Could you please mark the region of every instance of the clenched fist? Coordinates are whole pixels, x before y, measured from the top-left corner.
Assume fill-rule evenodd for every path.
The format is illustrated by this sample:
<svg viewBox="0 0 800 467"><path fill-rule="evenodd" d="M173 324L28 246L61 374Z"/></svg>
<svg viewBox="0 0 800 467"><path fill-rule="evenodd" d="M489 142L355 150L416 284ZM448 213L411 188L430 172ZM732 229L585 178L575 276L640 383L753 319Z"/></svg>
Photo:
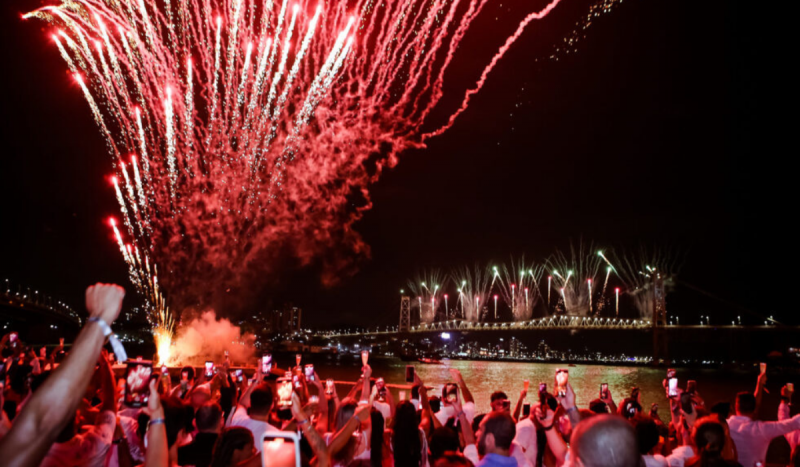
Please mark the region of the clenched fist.
<svg viewBox="0 0 800 467"><path fill-rule="evenodd" d="M119 314L121 309L122 301L125 295L125 291L122 287L112 284L103 284L99 283L87 288L86 295L86 307L90 317L95 317L101 319L110 325L115 321Z"/></svg>

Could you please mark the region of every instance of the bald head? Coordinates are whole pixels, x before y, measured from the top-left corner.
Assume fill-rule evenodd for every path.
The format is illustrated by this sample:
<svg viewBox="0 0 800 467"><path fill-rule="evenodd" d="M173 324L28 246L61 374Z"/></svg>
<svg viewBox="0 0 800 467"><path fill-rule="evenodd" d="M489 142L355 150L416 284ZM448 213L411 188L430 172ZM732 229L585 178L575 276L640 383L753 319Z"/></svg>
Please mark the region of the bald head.
<svg viewBox="0 0 800 467"><path fill-rule="evenodd" d="M641 459L635 432L632 426L621 417L603 414L595 416L581 422L573 432L571 439L571 454L574 464L586 467L639 467Z"/></svg>

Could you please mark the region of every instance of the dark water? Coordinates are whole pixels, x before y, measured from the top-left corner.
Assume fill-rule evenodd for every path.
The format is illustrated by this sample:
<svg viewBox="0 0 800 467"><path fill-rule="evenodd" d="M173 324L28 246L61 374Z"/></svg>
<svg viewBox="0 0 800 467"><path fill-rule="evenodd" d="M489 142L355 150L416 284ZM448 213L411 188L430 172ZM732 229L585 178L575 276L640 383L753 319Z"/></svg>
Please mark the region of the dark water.
<svg viewBox="0 0 800 467"><path fill-rule="evenodd" d="M426 385L435 387L439 394L442 386L450 380L449 368L455 368L460 371L475 399L478 413L489 411L490 393L502 389L515 404L526 378L530 381L529 400L535 400L539 382L546 382L549 388L553 387L555 370L566 365L546 363L471 361L462 360L444 360L444 365L413 364ZM647 410L653 402L659 404L661 416L668 417L667 400L662 384L666 370L662 368L601 366L597 365L579 365L569 368L569 380L575 391L580 406L586 407L589 401L598 397L601 383L607 383L616 403L629 395L632 387L637 386L641 390L643 407ZM709 405L724 401L733 402L737 391L754 391L757 377L757 367L750 372L713 369L679 369L677 373L680 386L684 388L687 380L696 380L698 391ZM332 378L338 381L355 381L361 373L360 355L343 355L338 357L305 356L303 363L314 363L320 379ZM786 381L800 381L800 377L773 369L769 372L767 388L772 393L764 398L761 416L765 419L776 419L780 389ZM369 362L373 368L373 377L383 377L388 384L405 385L405 366L410 363L398 359L374 358ZM275 357L281 368L285 368L294 363L291 357L283 358ZM339 387L339 392L342 396L349 388ZM399 388L394 388L396 397Z"/></svg>

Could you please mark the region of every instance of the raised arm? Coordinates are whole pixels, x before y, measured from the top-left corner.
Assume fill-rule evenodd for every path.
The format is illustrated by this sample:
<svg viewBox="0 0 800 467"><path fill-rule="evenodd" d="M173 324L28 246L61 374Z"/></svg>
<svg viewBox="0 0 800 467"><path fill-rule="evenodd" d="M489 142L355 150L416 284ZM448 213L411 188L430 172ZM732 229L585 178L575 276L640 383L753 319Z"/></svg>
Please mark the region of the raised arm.
<svg viewBox="0 0 800 467"><path fill-rule="evenodd" d="M103 350L99 359L98 360L100 381L101 385L102 403L101 402L100 412L106 411L110 411L116 414L117 410L115 387L115 383L113 371L108 360L107 352Z"/></svg>
<svg viewBox="0 0 800 467"><path fill-rule="evenodd" d="M554 429L555 413L546 404L535 409L535 415L539 420L544 429L548 445L557 460L556 465L560 466L564 464L567 451L567 446L564 440L556 429ZM544 414L541 409L545 410Z"/></svg>
<svg viewBox="0 0 800 467"><path fill-rule="evenodd" d="M75 411L82 396L87 382L93 373L96 361L105 340L103 326L96 322L90 321L84 327L78 336L71 351L62 363L36 392L15 420L13 425L7 436L0 443L0 456L6 467L29 466L38 466L68 418L75 416ZM99 319L108 325L112 324L119 314L125 290L115 285L98 284L88 288L86 294L86 304L90 317Z"/></svg>
<svg viewBox="0 0 800 467"><path fill-rule="evenodd" d="M474 402L474 398L469 390L465 381L459 370L451 368L450 371L453 378L454 378L461 390L464 402L465 403Z"/></svg>
<svg viewBox="0 0 800 467"><path fill-rule="evenodd" d="M353 433L359 427L361 423L366 421L370 416L371 406L366 404L360 404L356 409L354 416L349 420L344 427L335 434L329 446L329 450L330 456L333 456L346 446Z"/></svg>
<svg viewBox="0 0 800 467"><path fill-rule="evenodd" d="M522 407L524 403L524 401L527 395L527 390L523 389L520 393L520 396L516 404L513 415L514 420L518 422Z"/></svg>
<svg viewBox="0 0 800 467"><path fill-rule="evenodd" d="M328 467L330 464L330 450L317 430L309 420L304 410L300 408L300 400L296 393L292 393L292 405L291 410L295 421L302 431L311 448L314 453L317 460L317 467Z"/></svg>
<svg viewBox="0 0 800 467"><path fill-rule="evenodd" d="M150 381L150 396L148 401L148 405L143 411L150 416L149 426L146 433L147 439L147 449L145 455L144 467L167 467L169 462L168 444L165 423L165 417L163 407L160 401L157 386L157 382L155 379Z"/></svg>
<svg viewBox="0 0 800 467"><path fill-rule="evenodd" d="M368 365L364 365L364 375L362 385L361 397L360 400L367 400L370 394L370 387L371 367Z"/></svg>

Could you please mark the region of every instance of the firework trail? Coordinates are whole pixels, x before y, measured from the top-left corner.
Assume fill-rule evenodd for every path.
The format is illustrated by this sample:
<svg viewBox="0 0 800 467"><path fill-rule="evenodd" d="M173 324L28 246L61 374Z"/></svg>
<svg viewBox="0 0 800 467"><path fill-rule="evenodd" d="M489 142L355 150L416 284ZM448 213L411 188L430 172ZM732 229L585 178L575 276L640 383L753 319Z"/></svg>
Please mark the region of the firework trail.
<svg viewBox="0 0 800 467"><path fill-rule="evenodd" d="M509 265L504 265L498 283L501 296L506 304L511 310L515 321L528 320L533 316L533 309L541 297L539 289L539 281L544 270L544 265L525 264L524 257L518 261L511 260Z"/></svg>
<svg viewBox="0 0 800 467"><path fill-rule="evenodd" d="M642 246L636 250L624 251L620 255L612 254L613 266L624 286L620 293L630 296L640 317L647 318L652 318L653 314L654 298L654 286L656 281L663 281L665 295L674 287L676 277L680 269L680 253L663 248Z"/></svg>
<svg viewBox="0 0 800 467"><path fill-rule="evenodd" d="M494 270L483 268L476 264L473 268L465 267L458 269L452 273L453 280L458 287L459 297L459 311L463 310L460 317L468 321L480 321L485 313L481 312L488 306L491 295L492 285L496 276Z"/></svg>
<svg viewBox="0 0 800 467"><path fill-rule="evenodd" d="M437 309L443 304L443 296L447 277L438 270L431 270L419 274L412 280L408 280L408 285L414 296L412 302L412 308L419 308L420 323L429 323L433 322L436 316Z"/></svg>
<svg viewBox="0 0 800 467"><path fill-rule="evenodd" d="M241 295L279 261L319 262L324 267L323 282L330 283L351 272L352 258L368 256L369 250L351 226L370 205L367 186L377 180L383 168L395 165L399 151L424 145L424 140L449 128L504 54L535 20L545 17L560 1L553 0L527 15L482 72L476 86L467 92L460 107L451 113L443 126L429 117L442 99L446 72L470 26L489 0L411 1L376 3L370 0L316 3L306 0L182 0L174 2L98 0L63 0L60 5L44 7L26 15L52 23L54 42L81 89L112 155L124 234L115 231L133 283L152 305L163 302L155 266L167 272L161 279L173 306L201 306L217 302L233 286ZM366 200L353 210L353 197ZM424 133L423 127L439 128Z"/></svg>
<svg viewBox="0 0 800 467"><path fill-rule="evenodd" d="M602 259L596 253L596 249L589 245L585 245L581 241L576 248L575 244L570 246L569 257L559 250L545 262L552 276L554 289L560 294L564 312L570 315L577 315L584 316L592 314L594 310L590 305L595 302L592 298L597 288L597 277L602 265Z"/></svg>

